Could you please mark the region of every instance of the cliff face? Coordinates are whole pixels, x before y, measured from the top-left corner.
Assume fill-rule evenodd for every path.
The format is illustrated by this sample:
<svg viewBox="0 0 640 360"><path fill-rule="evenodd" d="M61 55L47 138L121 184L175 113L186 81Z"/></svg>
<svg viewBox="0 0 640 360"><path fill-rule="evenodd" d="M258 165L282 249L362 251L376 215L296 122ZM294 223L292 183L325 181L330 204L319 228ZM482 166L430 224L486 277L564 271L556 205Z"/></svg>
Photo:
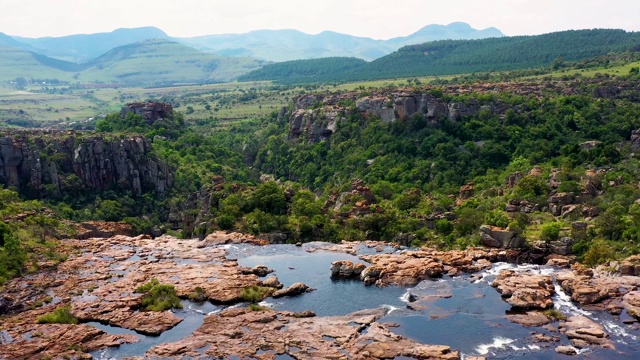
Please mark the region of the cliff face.
<svg viewBox="0 0 640 360"><path fill-rule="evenodd" d="M436 91L429 91L429 88L375 90L371 92L353 91L341 93L313 94L305 94L294 99L294 111L289 114L289 139L301 138L313 143L328 139L335 131L339 122L345 119L347 112L354 110L366 115L374 115L386 123L404 120L418 115L427 122L436 123L442 119L457 121L482 111L486 111L503 116L509 108L518 113L525 113L529 110L525 104L512 105L499 101L493 101L481 103L472 98L465 101L448 100ZM489 94L510 93L516 95L543 98L549 93L555 93L561 95L583 95L598 98L617 98L638 101L639 85L632 81L605 81L601 79L586 79L573 82L562 81L539 83L487 83L451 85L445 88L447 95L463 95L473 93L484 93ZM584 86L593 81L592 87Z"/></svg>
<svg viewBox="0 0 640 360"><path fill-rule="evenodd" d="M0 184L6 187L13 187L32 196L44 196L48 194L65 194L81 191L99 191L111 188L130 189L135 195L140 195L144 192L151 191L162 193L172 186L172 175L168 166L153 155L148 140L142 136L119 137L115 136L92 135L70 132L30 132L0 133Z"/></svg>
<svg viewBox="0 0 640 360"><path fill-rule="evenodd" d="M499 103L481 106L474 100L466 102L449 102L429 94L406 92L382 92L362 97L353 92L334 95L303 95L295 100L295 109L289 117L289 139L296 139L302 137L311 142L316 142L328 139L335 131L339 122L344 120L348 110L343 104L354 104L357 111L364 114L377 116L386 123L409 118L417 114L430 122L436 122L443 117L455 121L465 116L472 115L483 109L502 113L509 108Z"/></svg>

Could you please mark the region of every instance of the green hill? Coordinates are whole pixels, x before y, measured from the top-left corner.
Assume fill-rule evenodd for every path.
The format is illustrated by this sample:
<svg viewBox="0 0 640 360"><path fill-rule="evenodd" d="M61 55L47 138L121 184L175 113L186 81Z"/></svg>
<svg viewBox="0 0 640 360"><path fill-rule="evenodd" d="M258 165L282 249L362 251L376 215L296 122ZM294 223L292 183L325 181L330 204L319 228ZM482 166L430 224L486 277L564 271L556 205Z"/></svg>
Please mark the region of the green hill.
<svg viewBox="0 0 640 360"><path fill-rule="evenodd" d="M169 38L167 34L155 27L131 28L133 29L124 28L118 29L108 33L80 34L58 37L29 38L13 37L21 43L27 44L33 47L34 51L50 57L56 58L67 61L79 63L90 61L116 47L132 43L155 38Z"/></svg>
<svg viewBox="0 0 640 360"><path fill-rule="evenodd" d="M263 79L266 72L274 75L268 79L283 82L310 82L368 80L421 76L459 74L476 72L510 70L549 66L555 60L577 61L614 52L640 51L640 33L620 30L598 30L576 30L559 32L535 36L526 36L493 38L478 40L449 40L432 42L416 45L406 46L391 54L363 65L358 69L352 68L320 74L316 76L310 76L297 70L306 68L303 64L296 63L291 72L284 76L275 76L286 72L281 70L271 71L276 65L269 65L259 71L247 74L242 78L248 80Z"/></svg>
<svg viewBox="0 0 640 360"><path fill-rule="evenodd" d="M328 58L305 60L296 60L272 64L253 71L249 74L241 76L237 79L240 81L250 80L254 81L259 80L268 80L276 78L281 79L286 79L290 82L302 83L314 78L331 76L335 73L353 73L361 69L368 64L366 61L356 58L333 57Z"/></svg>
<svg viewBox="0 0 640 360"><path fill-rule="evenodd" d="M73 75L73 71L78 69L79 65L62 61L24 50L13 47L5 46L0 45L0 81L9 81L21 77L27 79L56 79L66 81L71 80Z"/></svg>
<svg viewBox="0 0 640 360"><path fill-rule="evenodd" d="M10 81L20 77L27 79L51 79L82 83L109 82L132 86L167 85L181 83L209 83L235 80L238 76L260 67L263 63L251 58L235 58L219 56L205 53L179 43L162 39L153 39L117 47L89 63L78 64L52 58L39 54L7 46L0 46L0 81Z"/></svg>

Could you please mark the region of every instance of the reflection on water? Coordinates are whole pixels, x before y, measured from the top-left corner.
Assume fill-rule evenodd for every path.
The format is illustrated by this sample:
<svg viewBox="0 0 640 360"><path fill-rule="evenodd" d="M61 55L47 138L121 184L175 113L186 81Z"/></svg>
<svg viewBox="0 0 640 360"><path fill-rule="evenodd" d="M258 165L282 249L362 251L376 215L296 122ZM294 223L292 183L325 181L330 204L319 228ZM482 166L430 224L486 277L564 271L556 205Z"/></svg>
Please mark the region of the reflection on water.
<svg viewBox="0 0 640 360"><path fill-rule="evenodd" d="M285 287L297 282L302 282L313 288L312 292L293 298L268 299L260 304L278 310L297 311L312 310L319 316L343 315L360 310L382 307L388 310L382 322L396 323L398 327L391 328L394 332L423 343L448 345L466 355L483 355L493 359L567 359L564 355L555 354L554 348L559 345L570 345L565 337L560 343L538 344L529 341L532 331L548 335L559 335L543 328L526 328L509 322L504 316L511 308L490 285L500 271L510 269L553 275L554 268L529 265L522 266L500 263L471 279L467 276L424 281L412 288L365 286L358 280L334 280L330 278L330 266L332 261L341 260L364 262L352 255L318 250L318 243L300 247L289 245L274 245L259 247L248 245L223 245L229 253L228 258L238 259L239 265L249 267L263 264L276 271L268 276L277 276ZM640 359L639 334L605 312L588 312L577 307L560 287L556 286L555 307L563 313L584 315L603 324L616 344L616 350L601 349L589 350L581 355L593 359ZM138 335L140 342L93 353L94 357L102 359L118 359L129 356L142 356L149 349L158 344L176 341L190 334L202 324L205 315L219 312L223 309L207 303L200 305L183 300L185 310L176 311L176 315L184 319L179 325L157 337ZM127 330L96 324L91 324L110 333L134 333ZM376 251L362 246L359 253ZM290 355L277 355L276 359L289 359ZM396 251L389 247L384 252Z"/></svg>

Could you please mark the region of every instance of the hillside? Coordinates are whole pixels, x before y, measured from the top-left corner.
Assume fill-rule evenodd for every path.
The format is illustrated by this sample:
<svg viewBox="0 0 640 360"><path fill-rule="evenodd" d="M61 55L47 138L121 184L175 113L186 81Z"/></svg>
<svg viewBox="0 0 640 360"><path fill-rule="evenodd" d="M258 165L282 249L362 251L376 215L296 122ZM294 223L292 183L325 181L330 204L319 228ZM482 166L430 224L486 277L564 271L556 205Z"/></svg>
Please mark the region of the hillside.
<svg viewBox="0 0 640 360"><path fill-rule="evenodd" d="M169 36L160 29L153 27L143 27L130 29L124 28L118 29L108 33L80 34L58 37L31 38L13 37L20 42L30 45L35 51L44 55L71 62L80 63L86 62L96 58L114 48L124 45L145 40L157 38L169 38Z"/></svg>
<svg viewBox="0 0 640 360"><path fill-rule="evenodd" d="M0 46L0 81L12 81L20 77L26 79L46 79L52 81L64 81L78 83L117 83L122 85L135 86L163 85L181 83L205 83L230 81L247 72L256 69L262 65L259 61L249 58L218 56L204 53L176 42L160 39L153 39L117 47L88 63L78 64L52 58L12 47Z"/></svg>
<svg viewBox="0 0 640 360"><path fill-rule="evenodd" d="M73 71L80 67L79 65L62 61L24 50L13 47L0 45L0 81L12 81L17 78L30 79L56 79L64 81L72 80Z"/></svg>
<svg viewBox="0 0 640 360"><path fill-rule="evenodd" d="M406 46L391 54L366 64L362 64L360 69L349 68L341 72L336 72L310 77L302 73L297 73L295 69L304 69L303 64L296 63L287 76L277 76L283 72L278 64L268 65L258 71L243 76L244 80L267 79L285 83L298 82L311 82L386 79L401 77L458 74L478 72L511 70L550 66L557 58L560 66L563 61L577 61L614 52L640 51L640 33L617 30L574 30L534 36L505 37L476 40L435 41L418 45ZM318 61L315 66L321 66Z"/></svg>
<svg viewBox="0 0 640 360"><path fill-rule="evenodd" d="M184 38L180 40L201 50L221 55L236 56L249 56L276 62L303 59L312 59L326 57L353 57L370 61L388 54L402 46L430 41L452 39L474 39L506 36L494 28L482 30L473 29L467 23L453 23L448 25L429 25L410 35L386 40L375 40L370 38L353 36L329 31L325 31L315 35L308 34L295 30L259 30L241 34L210 35L190 38Z"/></svg>

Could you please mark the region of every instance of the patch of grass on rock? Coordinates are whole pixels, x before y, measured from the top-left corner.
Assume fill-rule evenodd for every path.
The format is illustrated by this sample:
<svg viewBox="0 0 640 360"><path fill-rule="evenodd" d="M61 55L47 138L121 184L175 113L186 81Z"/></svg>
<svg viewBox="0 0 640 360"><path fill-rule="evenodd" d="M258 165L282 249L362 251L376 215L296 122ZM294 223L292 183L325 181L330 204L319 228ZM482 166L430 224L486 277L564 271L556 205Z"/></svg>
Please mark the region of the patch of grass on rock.
<svg viewBox="0 0 640 360"><path fill-rule="evenodd" d="M37 319L38 323L43 324L77 324L79 320L70 313L71 307L69 306L64 306L58 308L51 313L42 316Z"/></svg>
<svg viewBox="0 0 640 360"><path fill-rule="evenodd" d="M145 294L142 300L142 308L147 311L157 311L159 312L171 309L181 309L182 305L173 285L167 284L160 284L158 280L154 278L146 284L141 286L136 289L135 293L143 293Z"/></svg>

